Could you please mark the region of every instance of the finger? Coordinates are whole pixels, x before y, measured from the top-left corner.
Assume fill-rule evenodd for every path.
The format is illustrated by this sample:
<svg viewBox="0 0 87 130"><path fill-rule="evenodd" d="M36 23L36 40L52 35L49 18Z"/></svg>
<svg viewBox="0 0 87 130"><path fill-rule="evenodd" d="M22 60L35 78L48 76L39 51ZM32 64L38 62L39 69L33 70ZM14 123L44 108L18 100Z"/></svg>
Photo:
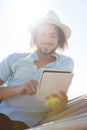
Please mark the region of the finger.
<svg viewBox="0 0 87 130"><path fill-rule="evenodd" d="M68 101L68 97L64 91L60 91L60 92L62 96L62 100L66 101L67 102Z"/></svg>
<svg viewBox="0 0 87 130"><path fill-rule="evenodd" d="M31 80L29 83L29 87L32 92L36 92L36 88L35 85Z"/></svg>
<svg viewBox="0 0 87 130"><path fill-rule="evenodd" d="M49 96L57 98L59 97L57 94L53 93Z"/></svg>
<svg viewBox="0 0 87 130"><path fill-rule="evenodd" d="M35 80L33 80L33 82L36 88L38 86L38 82Z"/></svg>

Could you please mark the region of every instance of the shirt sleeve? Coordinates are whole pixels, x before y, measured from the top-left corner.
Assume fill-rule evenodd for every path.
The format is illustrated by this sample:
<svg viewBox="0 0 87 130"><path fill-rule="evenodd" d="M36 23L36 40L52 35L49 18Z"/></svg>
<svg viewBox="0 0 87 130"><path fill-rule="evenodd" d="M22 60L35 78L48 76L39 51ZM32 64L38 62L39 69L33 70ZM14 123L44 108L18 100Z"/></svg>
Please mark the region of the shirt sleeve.
<svg viewBox="0 0 87 130"><path fill-rule="evenodd" d="M12 65L19 59L28 55L28 53L15 53L8 55L0 64L0 79L4 81L5 82L9 77L10 75L11 77L12 71Z"/></svg>

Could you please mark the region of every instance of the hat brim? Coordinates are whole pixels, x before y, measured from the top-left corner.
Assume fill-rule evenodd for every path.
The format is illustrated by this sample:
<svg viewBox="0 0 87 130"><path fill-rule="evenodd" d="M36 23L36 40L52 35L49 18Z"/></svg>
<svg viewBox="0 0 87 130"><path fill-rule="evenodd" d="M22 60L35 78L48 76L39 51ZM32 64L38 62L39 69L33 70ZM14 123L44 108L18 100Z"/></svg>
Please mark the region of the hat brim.
<svg viewBox="0 0 87 130"><path fill-rule="evenodd" d="M70 39L69 38L71 35L71 29L69 27L62 23L57 21L55 21L51 19L52 20L48 19L43 19L39 21L39 23L32 27L29 27L29 30L32 34L34 32L37 27L37 25L46 23L47 24L51 24L55 25L60 28L61 28L64 33L64 34L66 38L66 39Z"/></svg>

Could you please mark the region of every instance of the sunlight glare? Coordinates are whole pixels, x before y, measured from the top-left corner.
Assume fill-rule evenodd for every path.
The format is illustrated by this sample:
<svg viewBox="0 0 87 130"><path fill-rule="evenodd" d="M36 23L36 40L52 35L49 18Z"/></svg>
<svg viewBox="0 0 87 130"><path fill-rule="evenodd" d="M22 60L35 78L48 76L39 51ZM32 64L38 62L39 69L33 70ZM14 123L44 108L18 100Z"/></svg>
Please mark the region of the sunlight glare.
<svg viewBox="0 0 87 130"><path fill-rule="evenodd" d="M47 13L47 4L45 0L44 1L40 0L8 0L10 1L3 0L5 1L1 3L3 8L2 9L2 13L1 17L2 21L3 21L1 25L2 29L1 37L0 41L2 44L2 48L6 47L5 54L2 49L2 57L0 57L0 60L2 60L2 58L14 52L24 52L28 51L29 53L29 41L30 39L29 26L33 26L38 20L41 17Z"/></svg>

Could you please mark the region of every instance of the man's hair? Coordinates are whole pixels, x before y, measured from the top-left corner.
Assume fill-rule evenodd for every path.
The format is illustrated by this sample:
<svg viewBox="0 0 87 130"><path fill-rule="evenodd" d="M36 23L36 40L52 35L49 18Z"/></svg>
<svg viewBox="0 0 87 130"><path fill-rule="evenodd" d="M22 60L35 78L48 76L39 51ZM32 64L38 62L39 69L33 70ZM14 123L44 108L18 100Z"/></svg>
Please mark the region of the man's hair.
<svg viewBox="0 0 87 130"><path fill-rule="evenodd" d="M53 25L58 33L59 40L58 43L58 49L60 50L64 50L65 48L66 47L67 47L68 42L67 41L63 31L61 28L54 25ZM31 38L30 45L32 48L36 48L36 45L35 45L37 38L38 28L36 28L32 34Z"/></svg>

